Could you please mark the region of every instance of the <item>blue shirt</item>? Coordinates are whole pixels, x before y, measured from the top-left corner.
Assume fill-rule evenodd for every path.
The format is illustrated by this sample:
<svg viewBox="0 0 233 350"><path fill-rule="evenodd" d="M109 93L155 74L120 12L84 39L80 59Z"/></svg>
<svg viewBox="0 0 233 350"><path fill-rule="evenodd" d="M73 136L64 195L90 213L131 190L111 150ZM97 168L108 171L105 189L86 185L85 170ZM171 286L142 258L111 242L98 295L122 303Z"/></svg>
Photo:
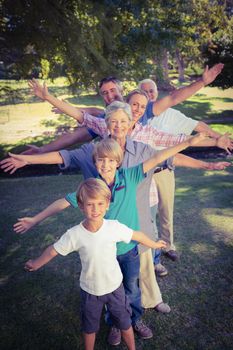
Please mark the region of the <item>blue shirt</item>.
<svg viewBox="0 0 233 350"><path fill-rule="evenodd" d="M146 110L142 117L140 118L138 122L139 122L143 125L147 125L149 119L153 118L154 117L153 110L153 104L154 102L149 101L147 105Z"/></svg>

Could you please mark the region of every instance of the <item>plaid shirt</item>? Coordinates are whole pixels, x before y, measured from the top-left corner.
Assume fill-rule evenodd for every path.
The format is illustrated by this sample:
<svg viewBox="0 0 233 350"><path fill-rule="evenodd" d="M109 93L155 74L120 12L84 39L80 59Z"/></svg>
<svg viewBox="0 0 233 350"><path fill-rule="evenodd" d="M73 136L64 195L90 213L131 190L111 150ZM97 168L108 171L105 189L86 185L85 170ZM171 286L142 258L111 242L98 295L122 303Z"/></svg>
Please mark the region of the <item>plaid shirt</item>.
<svg viewBox="0 0 233 350"><path fill-rule="evenodd" d="M164 147L166 148L180 143L187 139L187 136L184 134L173 135L165 132L159 131L149 124L144 126L140 123L136 123L134 128L129 136L133 139L132 140L140 142L147 144L156 149L158 147ZM82 125L87 127L93 130L98 135L103 138L109 135L106 124L105 119L95 117L85 112L84 111L83 118L84 116L84 121ZM156 185L153 179L152 179L150 191L150 205L151 207L158 204L158 195Z"/></svg>

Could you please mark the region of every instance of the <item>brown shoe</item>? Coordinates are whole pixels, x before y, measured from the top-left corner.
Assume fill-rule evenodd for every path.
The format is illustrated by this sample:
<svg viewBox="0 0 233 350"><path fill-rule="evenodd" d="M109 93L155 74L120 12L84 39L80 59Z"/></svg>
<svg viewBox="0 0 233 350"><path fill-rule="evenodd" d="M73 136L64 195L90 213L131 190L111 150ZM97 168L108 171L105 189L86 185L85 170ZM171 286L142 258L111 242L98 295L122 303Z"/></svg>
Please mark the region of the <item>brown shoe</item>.
<svg viewBox="0 0 233 350"><path fill-rule="evenodd" d="M139 336L143 339L149 339L153 337L153 334L151 329L147 326L140 320L137 320L135 324L133 327L134 330L137 334Z"/></svg>
<svg viewBox="0 0 233 350"><path fill-rule="evenodd" d="M113 325L110 329L110 331L108 337L108 342L110 345L115 346L119 345L121 342L121 333L119 329L114 326Z"/></svg>
<svg viewBox="0 0 233 350"><path fill-rule="evenodd" d="M171 310L170 306L166 303L163 302L159 303L159 304L155 306L155 310L158 312L163 313L169 313Z"/></svg>
<svg viewBox="0 0 233 350"><path fill-rule="evenodd" d="M170 250L164 253L165 256L173 261L175 261L179 259L179 257L176 251L172 250Z"/></svg>

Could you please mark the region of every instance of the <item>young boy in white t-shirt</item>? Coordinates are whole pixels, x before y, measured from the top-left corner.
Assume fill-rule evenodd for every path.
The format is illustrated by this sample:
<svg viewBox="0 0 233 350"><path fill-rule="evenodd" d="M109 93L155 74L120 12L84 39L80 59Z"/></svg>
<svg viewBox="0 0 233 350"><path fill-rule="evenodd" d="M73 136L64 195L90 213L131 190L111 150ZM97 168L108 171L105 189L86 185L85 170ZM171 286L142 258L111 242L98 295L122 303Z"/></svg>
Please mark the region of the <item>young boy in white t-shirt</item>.
<svg viewBox="0 0 233 350"><path fill-rule="evenodd" d="M84 212L85 218L80 224L71 228L54 244L50 246L36 259L27 261L24 268L29 271L35 271L47 263L59 254L64 256L74 251L78 251L80 256L82 268L80 277L81 297L81 309L82 329L84 333L85 350L90 350L94 349L95 340L96 334L99 328L100 319L103 307L106 304L111 314L114 324L120 329L128 349L135 349L134 337L130 315L131 310L122 285L122 273L116 257L116 243L122 241L129 243L132 239L154 249L166 247L166 243L162 241L155 242L150 239L143 233L139 231L134 231L116 220L106 220L104 217L109 206L111 197L111 191L103 181L99 179L90 178L81 183L77 192L77 199L80 209Z"/></svg>

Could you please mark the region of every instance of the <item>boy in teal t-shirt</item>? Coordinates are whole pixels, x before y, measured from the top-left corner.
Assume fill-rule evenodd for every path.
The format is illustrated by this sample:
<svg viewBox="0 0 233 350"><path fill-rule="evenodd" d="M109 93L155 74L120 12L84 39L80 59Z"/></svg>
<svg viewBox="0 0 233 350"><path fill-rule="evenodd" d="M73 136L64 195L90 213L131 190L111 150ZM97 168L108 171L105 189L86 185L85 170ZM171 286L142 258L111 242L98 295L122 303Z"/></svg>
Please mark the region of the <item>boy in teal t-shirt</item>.
<svg viewBox="0 0 233 350"><path fill-rule="evenodd" d="M123 168L116 170L115 175L114 181L109 187L111 191L112 195L110 206L105 216L106 219L116 219L120 222L125 224L136 231L140 229L138 216L136 202L136 192L138 184L145 179L145 175L143 171L143 165L141 164L131 168ZM127 253L137 245L136 241L131 241L128 245L123 242L117 243L117 255L121 255ZM76 192L72 192L66 196L66 200L75 208L79 207L78 206L76 198Z"/></svg>

